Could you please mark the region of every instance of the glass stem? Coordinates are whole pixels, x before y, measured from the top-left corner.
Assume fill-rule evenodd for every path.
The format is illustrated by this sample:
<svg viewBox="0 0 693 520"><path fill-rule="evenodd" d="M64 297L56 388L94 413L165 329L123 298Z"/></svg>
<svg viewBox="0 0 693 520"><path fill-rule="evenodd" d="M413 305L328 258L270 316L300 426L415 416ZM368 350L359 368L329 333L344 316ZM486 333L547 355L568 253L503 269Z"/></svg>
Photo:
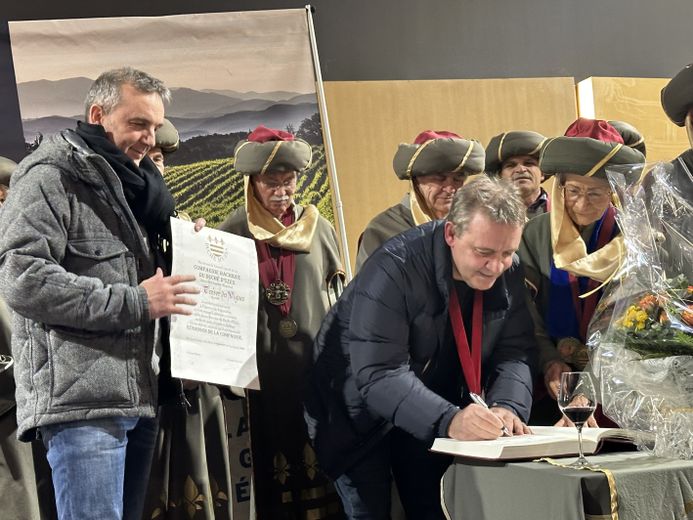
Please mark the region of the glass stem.
<svg viewBox="0 0 693 520"><path fill-rule="evenodd" d="M583 460L584 458L582 442L582 430L583 426L581 423L580 425L576 425L578 433L578 440L579 460Z"/></svg>

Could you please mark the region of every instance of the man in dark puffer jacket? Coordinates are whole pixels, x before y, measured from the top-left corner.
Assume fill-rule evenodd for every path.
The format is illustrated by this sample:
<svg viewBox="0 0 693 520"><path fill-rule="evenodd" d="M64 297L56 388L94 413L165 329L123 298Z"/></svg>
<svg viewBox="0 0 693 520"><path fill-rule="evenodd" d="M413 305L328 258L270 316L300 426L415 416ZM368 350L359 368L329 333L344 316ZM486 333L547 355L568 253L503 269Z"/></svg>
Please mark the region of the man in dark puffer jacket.
<svg viewBox="0 0 693 520"><path fill-rule="evenodd" d="M458 190L446 221L435 221L398 235L373 254L327 316L316 340L316 359L306 398L306 418L321 466L334 480L350 519L389 519L391 479L393 475L409 519L444 518L440 504L439 481L451 458L427 452L436 436L463 439L496 439L505 427L514 435L528 432L525 424L531 405L532 378L537 360L532 321L528 311L524 276L516 255L525 218L525 207L515 188L506 181L482 177ZM484 393L491 410L471 402L469 392Z"/></svg>

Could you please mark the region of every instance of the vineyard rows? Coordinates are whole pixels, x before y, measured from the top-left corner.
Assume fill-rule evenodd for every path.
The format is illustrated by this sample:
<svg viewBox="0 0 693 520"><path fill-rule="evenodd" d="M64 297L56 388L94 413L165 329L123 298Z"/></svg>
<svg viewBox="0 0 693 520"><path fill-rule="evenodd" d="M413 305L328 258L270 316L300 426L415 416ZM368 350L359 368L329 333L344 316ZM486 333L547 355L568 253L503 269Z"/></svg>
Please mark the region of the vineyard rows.
<svg viewBox="0 0 693 520"><path fill-rule="evenodd" d="M234 158L196 162L192 164L166 167L165 179L177 203L177 209L186 212L193 218L204 217L210 227L216 227L234 210L243 204L243 176L234 171ZM325 218L334 224L334 217L324 152L323 147L314 147L313 164L307 171L299 175L295 200L301 205L314 204Z"/></svg>

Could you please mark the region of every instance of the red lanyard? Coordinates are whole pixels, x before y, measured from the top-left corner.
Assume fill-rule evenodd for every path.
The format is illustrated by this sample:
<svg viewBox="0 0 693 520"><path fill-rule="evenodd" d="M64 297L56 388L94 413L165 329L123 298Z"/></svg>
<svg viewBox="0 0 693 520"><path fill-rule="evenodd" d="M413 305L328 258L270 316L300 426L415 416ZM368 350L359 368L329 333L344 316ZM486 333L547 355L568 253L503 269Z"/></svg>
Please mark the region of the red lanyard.
<svg viewBox="0 0 693 520"><path fill-rule="evenodd" d="M581 341L586 343L588 326L596 308L600 294L594 293L583 299L579 299L580 289L577 277L570 272L568 276L571 289L575 313L579 326L579 332ZM615 208L610 206L602 223L597 240L596 250L598 250L608 243L612 235L615 223ZM594 290L600 283L590 278L587 283L587 292Z"/></svg>
<svg viewBox="0 0 693 520"><path fill-rule="evenodd" d="M482 291L475 290L472 319L472 343L471 350L468 342L456 287L453 282L450 293L449 312L459 358L467 385L469 391L481 395L481 366L483 297Z"/></svg>
<svg viewBox="0 0 693 520"><path fill-rule="evenodd" d="M267 290L273 283L282 282L288 286L289 291L287 300L276 306L283 317L289 316L292 300L291 295L294 285L295 263L295 252L283 249L278 250L278 258L274 258L272 254L272 249L268 243L255 240L258 258L259 276L263 287ZM291 207L281 218L282 223L286 226L291 225L294 221L293 209Z"/></svg>

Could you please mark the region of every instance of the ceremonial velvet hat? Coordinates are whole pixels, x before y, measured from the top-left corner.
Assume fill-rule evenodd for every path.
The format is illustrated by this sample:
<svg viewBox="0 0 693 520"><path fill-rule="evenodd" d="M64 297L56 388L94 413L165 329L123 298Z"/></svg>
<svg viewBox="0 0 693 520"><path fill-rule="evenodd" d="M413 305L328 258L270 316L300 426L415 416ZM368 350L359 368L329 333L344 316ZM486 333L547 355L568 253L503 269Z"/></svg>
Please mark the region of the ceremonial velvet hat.
<svg viewBox="0 0 693 520"><path fill-rule="evenodd" d="M680 127L684 126L686 116L690 108L693 108L693 64L689 64L674 76L665 87L661 90L661 103L664 111L671 121Z"/></svg>
<svg viewBox="0 0 693 520"><path fill-rule="evenodd" d="M646 156L646 144L643 136L636 128L627 122L615 120L609 120L608 123L618 131L622 138L625 145L637 150Z"/></svg>
<svg viewBox="0 0 693 520"><path fill-rule="evenodd" d="M4 185L9 187L11 176L18 164L10 159L0 156L0 185Z"/></svg>
<svg viewBox="0 0 693 520"><path fill-rule="evenodd" d="M178 131L175 127L166 117L162 126L156 130L155 137L156 142L155 147L160 148L162 152L166 154L174 152L178 149L180 144Z"/></svg>
<svg viewBox="0 0 693 520"><path fill-rule="evenodd" d="M288 132L268 128L260 125L243 140L238 143L235 149L235 170L245 175L256 175L271 172L288 172L292 171L301 172L311 165L312 151L310 144Z"/></svg>
<svg viewBox="0 0 693 520"><path fill-rule="evenodd" d="M541 151L542 146L546 139L543 135L532 131L512 131L502 133L491 138L486 148L485 165L486 173L493 174L499 173L502 168L503 162L512 157L517 156L532 156L538 159Z"/></svg>
<svg viewBox="0 0 693 520"><path fill-rule="evenodd" d="M607 180L605 167L612 165L644 163L645 159L644 155L636 149L626 146L620 133L611 125L607 121L584 118L578 118L567 130L565 136L547 140L541 151L539 167L545 175L568 173L599 178Z"/></svg>
<svg viewBox="0 0 693 520"><path fill-rule="evenodd" d="M423 175L446 173L462 173L466 175L483 173L485 153L483 147L478 141L465 139L452 132L427 130L417 136L413 144L405 143L400 144L393 160L393 168L398 177L404 180Z"/></svg>

